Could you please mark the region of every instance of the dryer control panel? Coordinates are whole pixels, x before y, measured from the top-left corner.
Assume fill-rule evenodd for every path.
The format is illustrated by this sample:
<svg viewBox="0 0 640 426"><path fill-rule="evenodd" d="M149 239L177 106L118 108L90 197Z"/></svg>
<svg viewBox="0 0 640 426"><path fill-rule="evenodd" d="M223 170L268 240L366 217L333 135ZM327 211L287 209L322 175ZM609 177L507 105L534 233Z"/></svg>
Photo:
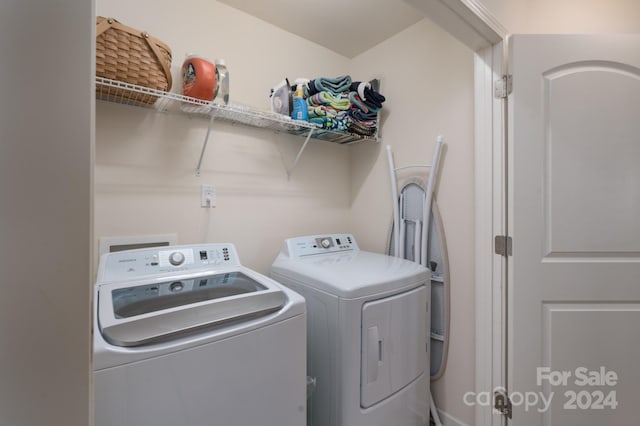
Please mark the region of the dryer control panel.
<svg viewBox="0 0 640 426"><path fill-rule="evenodd" d="M106 259L101 264L101 269L98 273L98 282L109 282L135 279L152 275L163 274L169 272L196 272L202 270L210 270L217 267L239 266L240 262L234 244L211 244L180 246L171 246L131 250L105 254Z"/></svg>
<svg viewBox="0 0 640 426"><path fill-rule="evenodd" d="M348 251L358 251L359 248L352 234L326 234L319 235L299 237L287 239L284 244L283 250L288 257L295 258L316 255Z"/></svg>

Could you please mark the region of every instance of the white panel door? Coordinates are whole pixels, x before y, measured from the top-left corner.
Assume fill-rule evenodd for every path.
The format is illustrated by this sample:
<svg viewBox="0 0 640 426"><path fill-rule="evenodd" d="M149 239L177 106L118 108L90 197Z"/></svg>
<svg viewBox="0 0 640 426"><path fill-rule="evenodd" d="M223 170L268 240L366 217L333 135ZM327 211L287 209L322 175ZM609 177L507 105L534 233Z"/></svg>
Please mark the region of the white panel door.
<svg viewBox="0 0 640 426"><path fill-rule="evenodd" d="M519 426L540 425L567 426L626 426L638 424L640 404L640 35L623 36L514 36L510 43L510 67L513 78L513 92L510 97L509 150L510 161L509 184L510 212L509 227L513 240L513 253L509 266L509 303L508 362L509 391L514 408L511 424Z"/></svg>

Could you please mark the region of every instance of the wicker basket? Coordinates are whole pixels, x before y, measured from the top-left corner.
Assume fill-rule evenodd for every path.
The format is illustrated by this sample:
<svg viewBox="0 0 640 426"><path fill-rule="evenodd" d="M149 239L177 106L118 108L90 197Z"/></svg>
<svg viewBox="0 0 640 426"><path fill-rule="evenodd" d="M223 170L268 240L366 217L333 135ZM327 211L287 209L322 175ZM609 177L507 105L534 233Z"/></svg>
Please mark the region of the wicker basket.
<svg viewBox="0 0 640 426"><path fill-rule="evenodd" d="M96 76L124 82L162 91L169 91L172 84L170 69L171 63L171 50L166 44L144 32L124 25L112 18L97 17L96 36ZM115 89L99 84L95 87L97 94L102 97L135 103L152 104L157 100L156 96L148 95L122 89Z"/></svg>

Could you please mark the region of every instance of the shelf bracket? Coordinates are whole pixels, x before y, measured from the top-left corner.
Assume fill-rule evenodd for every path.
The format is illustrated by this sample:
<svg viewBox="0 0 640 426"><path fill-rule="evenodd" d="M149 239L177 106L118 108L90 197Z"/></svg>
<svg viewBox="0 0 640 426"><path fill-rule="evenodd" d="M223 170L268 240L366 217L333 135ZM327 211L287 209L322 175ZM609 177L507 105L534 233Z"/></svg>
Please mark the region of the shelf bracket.
<svg viewBox="0 0 640 426"><path fill-rule="evenodd" d="M301 156L312 136L315 129L311 128L308 133L305 140L296 157L291 168L287 170L287 179L290 180L293 171L296 167L299 161Z"/></svg>
<svg viewBox="0 0 640 426"><path fill-rule="evenodd" d="M215 116L212 113L211 115L203 144L202 150L200 156L195 173L196 178L201 176L201 167L205 151L206 151L207 144L209 139Z"/></svg>

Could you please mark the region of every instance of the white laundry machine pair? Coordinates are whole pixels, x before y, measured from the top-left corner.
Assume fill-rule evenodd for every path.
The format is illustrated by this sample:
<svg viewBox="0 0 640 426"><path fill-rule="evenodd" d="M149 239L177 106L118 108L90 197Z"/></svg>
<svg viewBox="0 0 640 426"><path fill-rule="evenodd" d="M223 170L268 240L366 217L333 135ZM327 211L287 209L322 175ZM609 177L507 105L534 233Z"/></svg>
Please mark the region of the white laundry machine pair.
<svg viewBox="0 0 640 426"><path fill-rule="evenodd" d="M430 273L428 269L411 261L360 250L354 237L349 234L302 236L286 240L272 266L271 277L305 297L307 305L307 374L316 379L316 386L308 405L310 426L426 426L429 422L429 329Z"/></svg>
<svg viewBox="0 0 640 426"><path fill-rule="evenodd" d="M208 244L195 246L175 246L118 252L102 255L95 290L94 345L95 426L248 426L253 425L304 426L306 422L306 314L304 298L264 276L242 266L233 244Z"/></svg>

